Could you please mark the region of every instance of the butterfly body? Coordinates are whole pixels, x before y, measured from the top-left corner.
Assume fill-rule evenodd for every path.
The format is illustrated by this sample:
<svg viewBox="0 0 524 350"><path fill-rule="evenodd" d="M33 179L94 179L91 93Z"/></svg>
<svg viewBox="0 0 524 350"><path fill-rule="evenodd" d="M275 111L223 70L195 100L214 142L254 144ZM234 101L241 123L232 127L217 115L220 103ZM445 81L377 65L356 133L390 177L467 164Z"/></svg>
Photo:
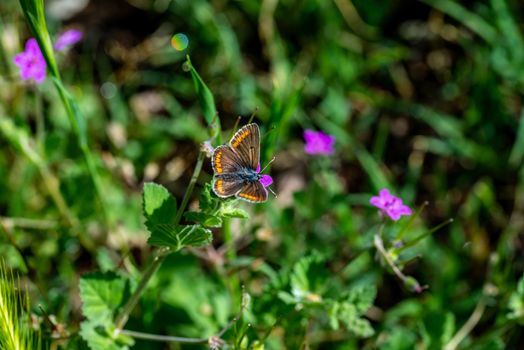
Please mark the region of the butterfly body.
<svg viewBox="0 0 524 350"><path fill-rule="evenodd" d="M213 186L213 190L217 196L224 198L232 196L251 202L263 202L267 200L268 193L265 188L266 178L270 178L269 176L260 174L260 132L257 124L252 123L245 126L238 130L232 138L229 144L220 146L215 149L212 158L212 165L215 176Z"/></svg>
<svg viewBox="0 0 524 350"><path fill-rule="evenodd" d="M233 173L217 175L217 178L221 178L223 179L235 181L250 182L255 182L260 180L262 176L254 170L249 168L240 168L237 173Z"/></svg>

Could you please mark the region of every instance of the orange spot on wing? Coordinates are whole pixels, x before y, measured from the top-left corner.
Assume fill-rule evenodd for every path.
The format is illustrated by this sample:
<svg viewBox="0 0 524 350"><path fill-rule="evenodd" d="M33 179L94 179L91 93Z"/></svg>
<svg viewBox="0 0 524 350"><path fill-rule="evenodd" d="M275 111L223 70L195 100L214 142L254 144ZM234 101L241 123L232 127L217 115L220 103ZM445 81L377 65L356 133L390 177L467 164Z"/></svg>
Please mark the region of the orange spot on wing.
<svg viewBox="0 0 524 350"><path fill-rule="evenodd" d="M248 130L247 130L243 132L236 137L234 141L233 139L232 146L235 148L237 148L244 139L249 136L251 132Z"/></svg>
<svg viewBox="0 0 524 350"><path fill-rule="evenodd" d="M254 201L257 201L261 199L260 197L255 196L244 193L239 193L239 196L246 199Z"/></svg>
<svg viewBox="0 0 524 350"><path fill-rule="evenodd" d="M221 165L222 157L222 152L218 152L215 154L214 163L215 169L217 173L222 173L222 163Z"/></svg>
<svg viewBox="0 0 524 350"><path fill-rule="evenodd" d="M216 188L217 191L221 193L225 192L223 190L223 181L221 180L217 180L215 184Z"/></svg>

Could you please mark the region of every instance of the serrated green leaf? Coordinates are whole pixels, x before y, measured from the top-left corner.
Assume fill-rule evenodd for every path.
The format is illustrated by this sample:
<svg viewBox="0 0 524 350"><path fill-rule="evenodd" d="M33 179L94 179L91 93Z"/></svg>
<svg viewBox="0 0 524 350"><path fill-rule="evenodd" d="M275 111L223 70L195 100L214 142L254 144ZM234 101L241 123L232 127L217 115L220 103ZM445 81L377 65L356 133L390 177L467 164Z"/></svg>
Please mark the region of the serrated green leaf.
<svg viewBox="0 0 524 350"><path fill-rule="evenodd" d="M212 184L208 182L204 187L201 193L199 200L199 207L201 211L208 212L216 211L220 206L220 201L217 197L212 195Z"/></svg>
<svg viewBox="0 0 524 350"><path fill-rule="evenodd" d="M355 318L346 323L347 328L357 336L360 337L364 338L372 336L374 333L374 331L369 321L365 319L361 318Z"/></svg>
<svg viewBox="0 0 524 350"><path fill-rule="evenodd" d="M80 329L80 335L87 343L91 350L128 350L130 346L134 345L134 340L128 336L120 335L114 337L103 327L101 327L97 322L87 320L82 323Z"/></svg>
<svg viewBox="0 0 524 350"><path fill-rule="evenodd" d="M166 188L158 184L152 183L145 183L143 190L143 209L146 220L146 227L151 231L153 226L154 227L159 224L173 224L176 213L177 207L175 198L172 196Z"/></svg>
<svg viewBox="0 0 524 350"><path fill-rule="evenodd" d="M321 294L326 284L324 283L327 275L322 258L315 254L300 259L294 266L290 279L292 293L298 300L308 299L309 296L313 294Z"/></svg>
<svg viewBox="0 0 524 350"><path fill-rule="evenodd" d="M239 208L237 208L230 206L226 206L221 209L220 213L222 217L233 218L238 218L245 219L249 218L249 214L244 210Z"/></svg>
<svg viewBox="0 0 524 350"><path fill-rule="evenodd" d="M157 224L150 227L151 235L148 241L149 244L159 246L166 246L171 247L175 251L182 249L185 246L192 246L197 247L206 245L210 243L212 239L212 234L210 230L205 228L200 225L181 225L177 226L170 224Z"/></svg>
<svg viewBox="0 0 524 350"><path fill-rule="evenodd" d="M372 306L376 296L376 289L374 285L367 285L363 286L359 286L349 291L346 301L354 305L357 313L359 315L363 314L366 311Z"/></svg>
<svg viewBox="0 0 524 350"><path fill-rule="evenodd" d="M96 272L87 274L81 277L80 282L80 296L82 303L82 312L87 319L96 323L106 325L111 323L115 313L123 301L128 291L128 285L126 280L122 277L113 272Z"/></svg>
<svg viewBox="0 0 524 350"><path fill-rule="evenodd" d="M338 318L340 306L340 303L335 301L331 305L328 310L329 322L330 325L333 330L338 330L340 326L340 323Z"/></svg>
<svg viewBox="0 0 524 350"><path fill-rule="evenodd" d="M222 226L222 220L221 218L214 215L209 214L201 212L185 212L184 217L189 221L191 221L199 223L203 226L206 227L212 227L216 228Z"/></svg>

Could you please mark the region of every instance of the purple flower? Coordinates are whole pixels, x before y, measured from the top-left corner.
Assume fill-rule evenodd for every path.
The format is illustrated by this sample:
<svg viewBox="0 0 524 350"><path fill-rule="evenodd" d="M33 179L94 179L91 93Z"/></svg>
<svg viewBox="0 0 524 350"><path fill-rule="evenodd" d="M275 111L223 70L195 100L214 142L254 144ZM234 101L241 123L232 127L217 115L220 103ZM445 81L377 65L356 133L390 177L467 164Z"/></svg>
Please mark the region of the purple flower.
<svg viewBox="0 0 524 350"><path fill-rule="evenodd" d="M380 190L379 196L373 196L370 200L370 204L380 209L382 213L387 214L393 221L397 221L402 215L408 216L412 214L412 210L408 206L404 205L401 199L395 196L391 195L388 189L385 188Z"/></svg>
<svg viewBox="0 0 524 350"><path fill-rule="evenodd" d="M36 83L40 84L44 81L46 74L46 63L37 42L35 38L30 38L26 43L24 51L16 55L13 60L14 64L20 68L20 75L23 80L33 79Z"/></svg>
<svg viewBox="0 0 524 350"><path fill-rule="evenodd" d="M305 130L303 135L306 142L304 149L305 153L312 155L329 155L334 153L333 146L335 142L335 137L331 135L325 133L321 131Z"/></svg>
<svg viewBox="0 0 524 350"><path fill-rule="evenodd" d="M273 182L273 180L271 176L269 175L262 175L259 181L264 187L266 187L270 186ZM260 173L261 169L260 165L259 163L256 169L256 173Z"/></svg>
<svg viewBox="0 0 524 350"><path fill-rule="evenodd" d="M75 44L81 40L84 34L80 31L75 29L71 29L64 32L59 35L56 41L54 46L55 50L60 51L61 51Z"/></svg>

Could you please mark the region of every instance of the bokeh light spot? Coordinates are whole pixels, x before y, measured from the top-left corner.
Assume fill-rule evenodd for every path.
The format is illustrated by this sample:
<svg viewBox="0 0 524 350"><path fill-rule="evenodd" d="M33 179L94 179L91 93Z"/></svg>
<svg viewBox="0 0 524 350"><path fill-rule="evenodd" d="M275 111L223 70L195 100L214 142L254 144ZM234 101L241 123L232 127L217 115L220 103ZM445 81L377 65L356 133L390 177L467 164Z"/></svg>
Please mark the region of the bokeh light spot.
<svg viewBox="0 0 524 350"><path fill-rule="evenodd" d="M187 36L185 34L181 33L176 33L171 39L171 43L172 47L176 49L177 51L181 51L185 50L188 46L189 40Z"/></svg>

